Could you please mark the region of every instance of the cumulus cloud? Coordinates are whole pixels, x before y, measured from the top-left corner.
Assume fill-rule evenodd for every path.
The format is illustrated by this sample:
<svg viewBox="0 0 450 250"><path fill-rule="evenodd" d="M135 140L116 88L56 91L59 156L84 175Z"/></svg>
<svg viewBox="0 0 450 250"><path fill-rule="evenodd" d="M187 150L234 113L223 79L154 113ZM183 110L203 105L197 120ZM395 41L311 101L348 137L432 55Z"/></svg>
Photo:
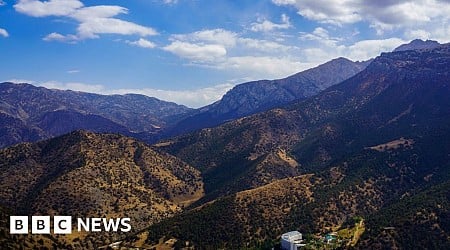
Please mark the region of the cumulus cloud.
<svg viewBox="0 0 450 250"><path fill-rule="evenodd" d="M98 6L92 6L88 7L78 8L71 13L70 12L70 16L81 22L89 21L90 19L95 18L108 18L113 17L120 14L128 14L128 9L120 6L111 6L102 5Z"/></svg>
<svg viewBox="0 0 450 250"><path fill-rule="evenodd" d="M212 61L223 57L227 54L227 50L223 46L216 44L196 44L185 42L179 41L175 41L168 45L163 48L163 49L172 53L180 57L189 59L194 61L198 61L202 62L207 61Z"/></svg>
<svg viewBox="0 0 450 250"><path fill-rule="evenodd" d="M222 98L223 95L235 85L231 83L218 84L214 86L191 90L166 90L150 88L134 89L109 89L103 85L97 84L75 83L65 83L54 81L43 82L37 85L53 89L69 90L86 92L110 95L113 94L129 94L127 93L141 94L157 98L162 100L169 101L195 108L201 107L212 103Z"/></svg>
<svg viewBox="0 0 450 250"><path fill-rule="evenodd" d="M387 38L389 39L384 39L362 40L352 44L348 45L341 45L330 43L323 43L324 46L316 46L318 47L304 49L302 52L306 60L310 62L321 63L339 57L345 57L351 60L356 61L362 61L370 59L375 57L379 55L383 52L387 52L391 51L402 44L409 42L399 38Z"/></svg>
<svg viewBox="0 0 450 250"><path fill-rule="evenodd" d="M34 0L20 0L13 6L17 11L24 14L35 17L44 17L53 16L70 18L78 22L77 33L65 35L54 32L47 35L43 40L48 41L55 41L75 43L79 40L97 38L102 34L134 35L149 36L158 34L153 28L144 26L131 22L116 18L115 17L120 14L128 14L128 9L120 6L106 5L91 6L87 7L80 1L76 0L50 0L45 2Z"/></svg>
<svg viewBox="0 0 450 250"><path fill-rule="evenodd" d="M252 49L269 52L272 51L276 51L277 53L288 50L292 47L275 42L266 40L261 40L249 38L240 38L238 41L240 45L244 47L245 48Z"/></svg>
<svg viewBox="0 0 450 250"><path fill-rule="evenodd" d="M300 39L303 40L308 40L313 41L324 44L330 46L335 46L338 42L342 41L342 39L333 37L331 37L328 30L322 27L316 27L312 33L308 33L302 32L300 34Z"/></svg>
<svg viewBox="0 0 450 250"><path fill-rule="evenodd" d="M140 40L134 41L127 41L128 44L144 48L154 48L157 46L154 43L150 41L143 38L138 39Z"/></svg>
<svg viewBox="0 0 450 250"><path fill-rule="evenodd" d="M250 29L255 32L267 32L272 31L276 29L287 29L292 27L288 16L284 14L282 14L281 18L281 22L280 24L274 23L270 21L265 19L261 19L257 22L252 24Z"/></svg>
<svg viewBox="0 0 450 250"><path fill-rule="evenodd" d="M17 4L14 5L14 7L17 11L27 15L35 17L58 16L64 16L69 15L75 12L79 8L83 7L83 2L76 0L51 0L43 2L34 0L19 0Z"/></svg>
<svg viewBox="0 0 450 250"><path fill-rule="evenodd" d="M234 47L236 44L238 38L238 34L234 32L222 29L212 29L208 30L202 30L187 34L176 34L172 36L171 40L180 40L192 42L198 42L214 44L219 44L228 47Z"/></svg>
<svg viewBox="0 0 450 250"><path fill-rule="evenodd" d="M243 37L237 33L222 29L213 29L211 30L203 30L191 33L172 35L171 40L171 44L167 45L163 49L185 59L189 60L193 65L218 69L239 71L245 73L252 78L263 72L265 77L279 77L287 72L291 73L296 70L303 69L303 65L296 63L285 55L292 47L268 40Z"/></svg>
<svg viewBox="0 0 450 250"><path fill-rule="evenodd" d="M9 33L7 32L8 31L2 28L0 28L0 36L7 37L9 37Z"/></svg>
<svg viewBox="0 0 450 250"><path fill-rule="evenodd" d="M27 79L23 79L13 78L14 79L10 79L1 81L2 82L9 82L18 84L22 83L35 84L35 81Z"/></svg>
<svg viewBox="0 0 450 250"><path fill-rule="evenodd" d="M339 0L272 0L273 3L279 5L291 5L296 7L299 15L311 20L337 25L350 24L365 21L369 22L371 27L375 29L380 34L387 30L402 28L410 28L424 25L435 22L448 23L450 10L450 5L449 1L432 0L403 0L395 1L391 0L375 1Z"/></svg>
<svg viewBox="0 0 450 250"><path fill-rule="evenodd" d="M114 94L118 94L135 93L155 97L162 100L169 101L184 105L189 107L196 108L202 107L212 103L221 99L224 94L235 85L231 83L226 83L209 87L191 90L165 90L148 88L140 89L123 89L113 90Z"/></svg>
<svg viewBox="0 0 450 250"><path fill-rule="evenodd" d="M158 33L151 28L146 27L130 22L114 18L93 18L92 20L86 21L81 23L78 28L78 34L80 38L98 38L98 34L111 34L130 35L135 34L143 36L155 35Z"/></svg>
<svg viewBox="0 0 450 250"><path fill-rule="evenodd" d="M246 71L253 79L259 79L262 72L265 76L273 78L281 78L307 69L316 65L309 62L302 63L297 60L293 58L285 57L257 56L240 56L238 57L231 57L222 63L217 66L223 69L232 70Z"/></svg>
<svg viewBox="0 0 450 250"><path fill-rule="evenodd" d="M74 35L64 35L54 32L49 34L42 39L45 41L54 41L63 42L74 43L78 41L79 39L80 38Z"/></svg>
<svg viewBox="0 0 450 250"><path fill-rule="evenodd" d="M362 20L361 16L356 7L358 1L352 0L296 0L272 0L272 2L278 5L294 5L298 10L298 14L299 14L309 19L326 23L338 24L347 23L352 23Z"/></svg>
<svg viewBox="0 0 450 250"><path fill-rule="evenodd" d="M355 43L349 46L342 46L338 47L346 57L352 60L366 60L375 57L379 55L383 52L387 52L392 51L397 47L403 44L408 43L408 41L398 38L387 38L389 39L369 40L363 40Z"/></svg>
<svg viewBox="0 0 450 250"><path fill-rule="evenodd" d="M179 1L177 0L163 0L163 3L166 4L175 4Z"/></svg>
<svg viewBox="0 0 450 250"><path fill-rule="evenodd" d="M36 85L51 89L69 90L86 92L93 93L101 93L107 90L105 88L103 85L97 84L90 84L74 82L64 83L56 81L47 81L49 82L43 82Z"/></svg>

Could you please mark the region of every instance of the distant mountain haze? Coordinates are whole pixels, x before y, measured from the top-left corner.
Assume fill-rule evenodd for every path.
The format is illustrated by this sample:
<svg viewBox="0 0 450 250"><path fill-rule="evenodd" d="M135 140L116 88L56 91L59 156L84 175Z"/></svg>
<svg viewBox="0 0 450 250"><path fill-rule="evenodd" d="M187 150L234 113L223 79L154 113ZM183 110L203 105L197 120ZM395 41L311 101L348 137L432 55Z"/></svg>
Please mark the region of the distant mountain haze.
<svg viewBox="0 0 450 250"><path fill-rule="evenodd" d="M113 132L132 136L143 139L147 139L169 124L177 120L179 116L189 113L192 109L173 103L162 101L155 98L135 94L117 95L102 95L79 92L48 89L27 84L6 83L0 83L0 114L3 118L0 122L1 137L0 148L17 143L55 137L79 129L84 129L96 132Z"/></svg>

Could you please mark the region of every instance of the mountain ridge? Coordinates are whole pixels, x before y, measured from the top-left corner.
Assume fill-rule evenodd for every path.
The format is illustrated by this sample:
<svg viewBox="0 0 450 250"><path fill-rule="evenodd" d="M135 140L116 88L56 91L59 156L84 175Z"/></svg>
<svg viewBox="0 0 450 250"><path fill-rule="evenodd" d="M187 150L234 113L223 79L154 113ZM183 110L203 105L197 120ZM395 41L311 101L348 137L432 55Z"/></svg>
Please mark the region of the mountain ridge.
<svg viewBox="0 0 450 250"><path fill-rule="evenodd" d="M181 121L167 132L164 137L172 136L207 127L213 127L228 121L268 110L276 107L285 105L293 101L304 99L313 95L356 74L365 68L371 61L357 62L353 62L348 59L340 57L327 62L316 67L292 75L285 78L274 80L262 80L243 83L236 86L225 94L222 99L212 104L199 109L192 115Z"/></svg>
<svg viewBox="0 0 450 250"><path fill-rule="evenodd" d="M379 228L397 226L410 221L413 216L406 218L407 222L400 219L393 225L383 219L378 221L371 218L385 218L390 214L388 207L404 205L400 202L403 197L412 197L429 189L439 188L450 176L450 143L450 105L448 97L450 93L450 45L442 45L433 49L401 51L381 54L364 70L353 77L306 100L280 108L239 119L214 128L206 129L169 140L159 145L159 150L167 151L186 161L201 171L205 184L205 196L197 205L208 204L206 208L195 209L162 222L149 228L149 244L163 236L191 242L194 246L209 248L241 248L273 243L284 232L296 229L306 234L317 232L326 233L343 227L357 215L368 219L366 226L367 231L355 248L363 249L367 246L376 246L383 240L374 234ZM236 194L271 186L264 183L264 179L271 176L260 175L255 181L254 169L259 169L262 163L280 149L298 163L296 176L312 174L312 201L304 201L285 208L290 210L284 221L276 223L267 222L278 214L264 213L281 204L275 200L250 199L254 207L262 207L253 211L251 218L227 222L217 211L240 211L242 205L233 198ZM196 233L206 230L200 226L193 231L186 231L190 221L198 219L215 218L208 226L211 235L225 235L223 239L241 239L237 241L227 241L220 238L210 241L195 237ZM410 234L417 236L418 246L426 246L433 243L424 235L417 234L429 225L417 223L415 227L401 230L387 246L401 242L407 245L400 237ZM444 218L449 211L440 206L439 218L433 220L443 230L443 234L434 234L433 239L445 243L450 232ZM281 163L270 159L280 171L289 166L289 162ZM260 232L256 238L238 229L249 227L251 232ZM281 194L290 192L287 185L278 198L288 203L290 199ZM447 204L443 189L435 199ZM271 179L272 184L293 177L285 176L279 180ZM236 214L227 214L226 218L235 218Z"/></svg>
<svg viewBox="0 0 450 250"><path fill-rule="evenodd" d="M155 98L137 94L115 95L104 95L66 90L49 89L28 84L5 83L0 83L0 114L5 117L0 127L4 132L0 147L6 146L25 141L35 141L39 139L45 139L60 135L79 129L87 129L97 132L116 132L128 135L132 135L137 138L145 139L150 137L169 123L176 121L181 116L192 111L192 109L174 103L162 101Z"/></svg>
<svg viewBox="0 0 450 250"><path fill-rule="evenodd" d="M419 39L414 39L416 40L412 40L410 43L401 45L399 47L395 48L393 52L397 52L401 51L412 50L431 49L439 47L441 45L439 42L432 40L426 40L426 41Z"/></svg>

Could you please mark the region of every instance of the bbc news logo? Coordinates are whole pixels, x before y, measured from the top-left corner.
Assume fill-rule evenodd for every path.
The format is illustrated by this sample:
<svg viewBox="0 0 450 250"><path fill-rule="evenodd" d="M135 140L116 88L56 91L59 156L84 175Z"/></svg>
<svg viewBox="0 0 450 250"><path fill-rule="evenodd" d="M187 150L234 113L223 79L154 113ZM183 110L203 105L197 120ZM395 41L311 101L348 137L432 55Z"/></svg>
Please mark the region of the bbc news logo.
<svg viewBox="0 0 450 250"><path fill-rule="evenodd" d="M76 231L97 232L127 232L131 231L130 218L117 218L113 219L101 218L77 218L76 223ZM54 234L72 234L72 216L54 216L52 221L50 216L31 216L31 234L50 234L52 228ZM10 216L10 234L29 234L29 216Z"/></svg>

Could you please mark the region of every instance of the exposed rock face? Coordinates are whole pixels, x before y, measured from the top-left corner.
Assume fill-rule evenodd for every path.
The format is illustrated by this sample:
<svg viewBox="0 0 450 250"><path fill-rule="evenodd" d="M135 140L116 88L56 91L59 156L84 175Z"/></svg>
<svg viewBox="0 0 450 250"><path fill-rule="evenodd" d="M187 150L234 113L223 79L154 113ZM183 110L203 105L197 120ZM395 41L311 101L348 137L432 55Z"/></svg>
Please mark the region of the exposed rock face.
<svg viewBox="0 0 450 250"><path fill-rule="evenodd" d="M436 41L430 40L428 40L424 41L420 39L416 39L407 44L404 44L395 49L394 52L410 50L430 49L436 48L440 46L441 44Z"/></svg>
<svg viewBox="0 0 450 250"><path fill-rule="evenodd" d="M197 113L181 121L173 128L168 131L168 135L175 135L207 127L212 127L222 123L249 115L268 110L275 107L282 106L296 100L300 100L314 95L327 88L351 77L355 75L365 68L370 61L362 62L353 62L344 58L337 58L319 66L296 74L283 79L273 80L262 80L239 84L224 95L220 101L200 109Z"/></svg>

